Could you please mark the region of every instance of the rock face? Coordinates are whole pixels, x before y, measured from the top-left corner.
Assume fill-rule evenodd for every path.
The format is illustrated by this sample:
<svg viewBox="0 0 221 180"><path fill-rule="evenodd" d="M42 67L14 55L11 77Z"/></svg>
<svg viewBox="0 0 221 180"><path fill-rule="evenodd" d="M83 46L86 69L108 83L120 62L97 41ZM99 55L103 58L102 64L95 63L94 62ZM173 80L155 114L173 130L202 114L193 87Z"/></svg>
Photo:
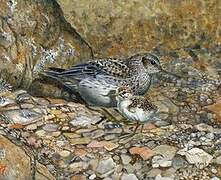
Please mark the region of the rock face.
<svg viewBox="0 0 221 180"><path fill-rule="evenodd" d="M216 0L206 1L202 0L190 1L177 1L171 0L167 1L155 0L157 1L135 0L128 1L126 0L119 1L109 0L101 0L96 3L94 1L82 0L81 1L75 0L57 0L63 10L65 19L84 37L85 37L92 47L95 53L100 56L127 56L142 51L148 51L154 48L160 48L167 52L179 48L190 47L198 45L201 45L205 47L220 43L220 25L219 20L221 16L219 8L221 4L221 2Z"/></svg>
<svg viewBox="0 0 221 180"><path fill-rule="evenodd" d="M49 66L62 67L66 67L83 60L92 56L92 51L85 41L64 19L60 8L56 1L51 0L47 1L42 0L38 1L27 1L23 0L19 1L15 0L0 0L1 7L0 8L0 71L1 77L7 81L16 88L17 87L21 87L27 89L31 87L33 81L37 78L39 73L45 68Z"/></svg>

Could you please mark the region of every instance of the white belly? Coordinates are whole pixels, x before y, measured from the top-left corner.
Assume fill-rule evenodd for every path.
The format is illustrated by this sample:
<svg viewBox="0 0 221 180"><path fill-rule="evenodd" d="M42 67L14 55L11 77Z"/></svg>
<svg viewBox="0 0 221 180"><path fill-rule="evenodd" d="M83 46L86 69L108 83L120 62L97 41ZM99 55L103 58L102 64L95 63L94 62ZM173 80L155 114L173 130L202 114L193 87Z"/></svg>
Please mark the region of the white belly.
<svg viewBox="0 0 221 180"><path fill-rule="evenodd" d="M118 109L122 114L124 117L132 121L145 122L150 121L152 116L153 116L154 112L155 111L144 111L143 109L139 108L135 108L133 112L129 111L128 108L128 107L131 103L131 101L129 100L123 100L125 101L118 102Z"/></svg>

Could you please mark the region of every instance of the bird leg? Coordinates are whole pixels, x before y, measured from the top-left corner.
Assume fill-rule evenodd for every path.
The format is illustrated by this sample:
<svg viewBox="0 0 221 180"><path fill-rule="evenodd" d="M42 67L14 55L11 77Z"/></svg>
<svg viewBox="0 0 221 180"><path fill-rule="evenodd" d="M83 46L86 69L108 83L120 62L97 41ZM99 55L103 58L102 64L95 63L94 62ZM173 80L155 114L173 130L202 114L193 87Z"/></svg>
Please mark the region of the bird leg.
<svg viewBox="0 0 221 180"><path fill-rule="evenodd" d="M143 132L144 124L142 124L141 129L141 134Z"/></svg>
<svg viewBox="0 0 221 180"><path fill-rule="evenodd" d="M137 124L134 130L133 134L135 134L137 130L140 125L137 121L136 125Z"/></svg>

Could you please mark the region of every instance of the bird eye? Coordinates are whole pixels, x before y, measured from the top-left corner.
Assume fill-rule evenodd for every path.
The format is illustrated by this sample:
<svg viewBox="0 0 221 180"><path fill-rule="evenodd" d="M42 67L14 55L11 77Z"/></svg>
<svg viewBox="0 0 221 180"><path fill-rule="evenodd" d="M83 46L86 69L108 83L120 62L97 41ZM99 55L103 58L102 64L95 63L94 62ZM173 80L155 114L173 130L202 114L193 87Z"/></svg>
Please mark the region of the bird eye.
<svg viewBox="0 0 221 180"><path fill-rule="evenodd" d="M153 65L157 64L156 63L156 62L152 60L149 62Z"/></svg>

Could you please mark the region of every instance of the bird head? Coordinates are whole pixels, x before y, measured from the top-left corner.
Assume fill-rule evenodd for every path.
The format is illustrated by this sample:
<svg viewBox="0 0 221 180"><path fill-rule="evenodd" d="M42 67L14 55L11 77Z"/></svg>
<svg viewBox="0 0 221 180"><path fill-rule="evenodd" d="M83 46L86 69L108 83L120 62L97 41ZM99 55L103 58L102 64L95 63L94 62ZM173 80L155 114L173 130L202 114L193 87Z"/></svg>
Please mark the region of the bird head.
<svg viewBox="0 0 221 180"><path fill-rule="evenodd" d="M150 74L156 73L160 71L161 71L162 67L161 67L159 58L157 56L150 53L144 53L140 54L137 54L131 57L131 61L135 61L140 64L141 63L143 65L149 75Z"/></svg>
<svg viewBox="0 0 221 180"><path fill-rule="evenodd" d="M154 74L160 72L164 72L162 73L168 74L180 79L182 77L180 76L170 72L163 69L161 65L160 60L156 55L149 53L140 53L142 54L137 54L131 57L130 60L134 62L135 63L136 61L138 65L142 64L148 74Z"/></svg>

